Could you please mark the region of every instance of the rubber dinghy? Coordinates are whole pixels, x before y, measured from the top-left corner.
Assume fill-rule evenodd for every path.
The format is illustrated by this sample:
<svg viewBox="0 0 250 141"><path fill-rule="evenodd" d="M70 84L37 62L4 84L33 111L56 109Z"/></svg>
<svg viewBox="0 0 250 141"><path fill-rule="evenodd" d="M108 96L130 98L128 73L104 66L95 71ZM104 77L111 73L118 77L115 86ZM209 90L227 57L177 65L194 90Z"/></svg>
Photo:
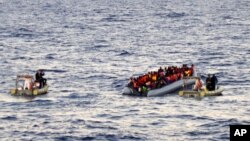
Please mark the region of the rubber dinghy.
<svg viewBox="0 0 250 141"><path fill-rule="evenodd" d="M18 75L16 79L16 87L12 89L10 89L10 94L16 96L34 96L46 94L48 91L49 86L46 84L41 88L37 87L33 85L32 86L33 82L35 85L33 78L33 76L27 75ZM19 83L23 83L20 87Z"/></svg>
<svg viewBox="0 0 250 141"><path fill-rule="evenodd" d="M30 90L24 89L26 90L22 89L11 89L10 92L11 95L20 96L34 96L46 94L48 91L49 86L47 85L43 86L45 87L38 89L40 88L32 89L34 90Z"/></svg>
<svg viewBox="0 0 250 141"><path fill-rule="evenodd" d="M178 91L182 89L183 88L183 84L184 82L186 87L191 86L195 84L195 79L191 79L185 78L186 79L181 79L171 83L172 84L169 84L160 88L150 90L146 93L142 94L140 93L136 90L130 87L126 86L123 90L122 94L127 95L144 96L151 97L158 96L162 96L164 95L173 93ZM193 77L197 77L197 74L194 70L192 78Z"/></svg>
<svg viewBox="0 0 250 141"><path fill-rule="evenodd" d="M201 88L203 89L200 91L195 91L189 90L179 91L179 96L188 97L194 97L201 96L199 97L210 96L218 96L222 95L222 93L224 90L224 88L220 86L217 86L216 90L209 91L205 88Z"/></svg>

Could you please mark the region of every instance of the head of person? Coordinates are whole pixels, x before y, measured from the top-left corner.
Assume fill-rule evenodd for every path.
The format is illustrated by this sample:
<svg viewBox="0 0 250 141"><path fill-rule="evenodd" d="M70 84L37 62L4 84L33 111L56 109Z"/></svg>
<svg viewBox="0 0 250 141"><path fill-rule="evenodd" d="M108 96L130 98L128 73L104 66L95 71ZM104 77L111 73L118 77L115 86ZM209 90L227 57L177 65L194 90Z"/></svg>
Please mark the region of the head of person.
<svg viewBox="0 0 250 141"><path fill-rule="evenodd" d="M46 75L45 74L43 70L40 70L41 77L42 76Z"/></svg>
<svg viewBox="0 0 250 141"><path fill-rule="evenodd" d="M209 75L208 73L208 77L211 77L210 73Z"/></svg>

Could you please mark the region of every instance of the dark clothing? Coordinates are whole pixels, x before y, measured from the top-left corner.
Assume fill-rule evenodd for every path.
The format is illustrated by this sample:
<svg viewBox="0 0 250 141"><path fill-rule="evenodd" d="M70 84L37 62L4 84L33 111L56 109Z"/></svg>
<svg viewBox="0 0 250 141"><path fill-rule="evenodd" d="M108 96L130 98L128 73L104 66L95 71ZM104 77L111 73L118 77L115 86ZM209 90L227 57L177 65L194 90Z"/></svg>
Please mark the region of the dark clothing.
<svg viewBox="0 0 250 141"><path fill-rule="evenodd" d="M216 85L218 82L218 80L216 76L214 74L211 79L211 83L212 87L211 86L212 90L215 90L216 86Z"/></svg>
<svg viewBox="0 0 250 141"><path fill-rule="evenodd" d="M46 83L47 79L43 78L44 72L38 71L35 76L36 80L34 81L39 82L39 88L45 87L43 86L47 84Z"/></svg>
<svg viewBox="0 0 250 141"><path fill-rule="evenodd" d="M206 86L207 90L211 91L213 89L212 84L211 76L210 78L209 76L206 80Z"/></svg>
<svg viewBox="0 0 250 141"><path fill-rule="evenodd" d="M39 72L38 71L35 75L36 81L40 80L41 76Z"/></svg>
<svg viewBox="0 0 250 141"><path fill-rule="evenodd" d="M165 71L161 68L159 68L158 71L158 73Z"/></svg>

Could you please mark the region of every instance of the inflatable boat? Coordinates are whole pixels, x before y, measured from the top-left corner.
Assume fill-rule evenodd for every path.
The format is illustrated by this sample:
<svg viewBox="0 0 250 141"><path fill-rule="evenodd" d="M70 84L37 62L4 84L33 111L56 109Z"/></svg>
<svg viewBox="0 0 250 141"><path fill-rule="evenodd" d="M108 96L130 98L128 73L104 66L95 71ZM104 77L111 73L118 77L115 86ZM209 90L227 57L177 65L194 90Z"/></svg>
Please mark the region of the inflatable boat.
<svg viewBox="0 0 250 141"><path fill-rule="evenodd" d="M195 91L189 90L179 91L179 96L188 97L197 97L212 96L218 96L222 95L223 90L224 91L223 87L219 86L217 86L217 89L212 91L209 91L205 88L203 88L199 91Z"/></svg>
<svg viewBox="0 0 250 141"><path fill-rule="evenodd" d="M126 95L134 95L151 97L158 96L162 96L168 94L173 93L183 88L183 81L186 81L186 86L190 86L195 84L195 79L193 79L181 80L183 79L176 81L161 88L150 90L146 93L142 94L141 94L137 91L132 88L128 87L128 86L123 89L123 94Z"/></svg>
<svg viewBox="0 0 250 141"><path fill-rule="evenodd" d="M160 88L155 89L151 90L150 90L146 93L140 93L136 90L130 87L126 86L123 90L122 94L126 95L139 96L147 96L147 97L162 96L168 94L174 93L179 91L179 90L183 88L183 84L185 84L185 87L187 87L191 86L195 84L196 79L192 79L198 76L197 75L197 74L194 70L193 76L189 77L186 77L183 79L178 80Z"/></svg>
<svg viewBox="0 0 250 141"><path fill-rule="evenodd" d="M40 86L36 86L34 85L35 83L33 79L33 76L27 75L18 75L16 79L16 87L12 89L10 89L10 94L16 96L34 96L46 94L48 91L49 86L47 84L45 85L41 88L38 87ZM21 82L21 86L20 84Z"/></svg>
<svg viewBox="0 0 250 141"><path fill-rule="evenodd" d="M31 90L25 89L26 90L22 89L11 89L10 92L11 95L20 96L34 96L46 94L48 91L49 86L47 85L43 86L45 87L38 89L40 88L36 88Z"/></svg>

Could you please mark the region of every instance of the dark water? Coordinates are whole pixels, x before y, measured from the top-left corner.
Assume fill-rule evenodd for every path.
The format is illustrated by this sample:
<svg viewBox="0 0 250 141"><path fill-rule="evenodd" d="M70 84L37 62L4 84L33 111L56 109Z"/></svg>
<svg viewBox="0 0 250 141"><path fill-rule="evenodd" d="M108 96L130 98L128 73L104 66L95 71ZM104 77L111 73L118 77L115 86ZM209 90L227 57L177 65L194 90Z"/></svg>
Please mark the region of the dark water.
<svg viewBox="0 0 250 141"><path fill-rule="evenodd" d="M229 124L250 124L250 84L250 2L246 0L214 0L210 1L162 0L58 0L51 1L37 0L19 1L15 0L0 0L0 61L1 69L0 74L1 78L0 99L0 140L127 140L229 140ZM161 97L146 98L122 96L121 92L131 74L140 74L151 70L155 70L160 66L177 65L194 63L202 74L211 73L216 73L220 84L225 88L224 95L219 97L207 97L200 100L189 98L182 98L176 95L172 95ZM40 68L47 69L46 75L50 86L48 95L37 97L33 99L17 98L8 95L8 89L14 86L14 79L16 74L26 73L33 74Z"/></svg>

